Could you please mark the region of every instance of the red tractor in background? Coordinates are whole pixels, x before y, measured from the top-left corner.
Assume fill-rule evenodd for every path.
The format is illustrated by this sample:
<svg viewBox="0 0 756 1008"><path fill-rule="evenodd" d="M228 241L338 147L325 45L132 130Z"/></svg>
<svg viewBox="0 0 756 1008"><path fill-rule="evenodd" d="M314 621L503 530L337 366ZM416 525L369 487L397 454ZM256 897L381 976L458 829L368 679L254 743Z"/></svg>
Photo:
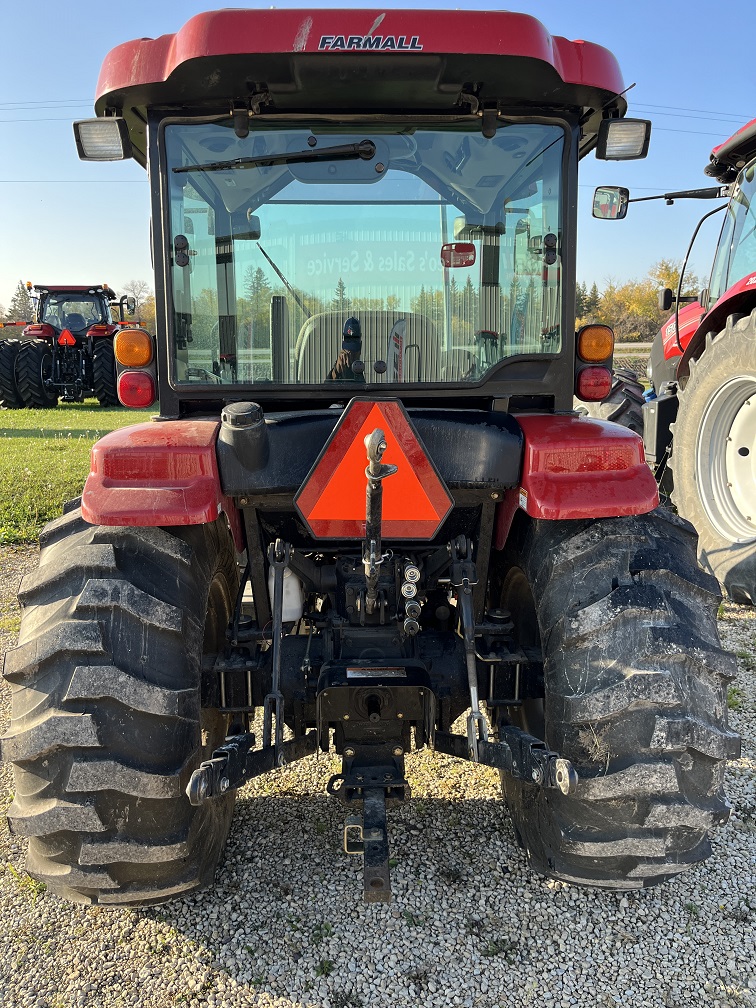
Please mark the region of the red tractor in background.
<svg viewBox="0 0 756 1008"><path fill-rule="evenodd" d="M599 45L552 36L535 18L504 11L222 10L193 17L176 35L124 43L106 58L97 87L96 118L74 124L79 154L95 161L133 157L150 171L158 335L124 329L115 343L119 396L125 405L160 404L156 421L112 432L95 445L83 495L41 533L40 569L22 582L20 643L5 657L4 676L13 689L12 718L1 752L15 767L11 829L29 838L28 870L69 900L116 905L156 904L210 884L229 833L236 790L253 777L318 750L342 757L327 790L345 806L344 848L363 859L364 898L387 902L391 894L387 805L411 799L404 758L421 746L498 769L517 838L537 872L578 884L631 890L665 881L709 856L711 830L730 814L723 788L725 760L739 754L739 738L727 728L726 686L735 668L717 637L718 585L697 565L694 529L663 508L638 435L615 424L578 416L572 403L604 400L612 382L613 333L605 326L574 327L578 162L593 151L605 160L645 157L651 124L627 118L622 78L613 56Z"/></svg>
<svg viewBox="0 0 756 1008"><path fill-rule="evenodd" d="M125 316L135 311L134 297L119 297L107 286L35 285L35 321L23 328L20 339L11 338L0 341L0 406L7 408L54 408L59 402L83 402L86 396L95 396L102 406L118 406L113 340L121 325L128 324ZM120 318L115 322L112 311L117 304Z"/></svg>
<svg viewBox="0 0 756 1008"><path fill-rule="evenodd" d="M594 215L610 220L625 217L628 203L651 199L728 198L728 202L707 213L701 222L718 211L726 211L708 286L694 299L681 297L685 263L677 291L660 291L660 309L676 309L654 340L648 368L654 394L642 407L646 458L654 468L661 488L670 498L678 513L693 524L699 535L699 561L714 574L736 602L756 604L756 119L713 150L704 172L722 185L631 200L626 189L600 187L594 202ZM686 264L700 224L685 257ZM627 424L625 416L615 418Z"/></svg>

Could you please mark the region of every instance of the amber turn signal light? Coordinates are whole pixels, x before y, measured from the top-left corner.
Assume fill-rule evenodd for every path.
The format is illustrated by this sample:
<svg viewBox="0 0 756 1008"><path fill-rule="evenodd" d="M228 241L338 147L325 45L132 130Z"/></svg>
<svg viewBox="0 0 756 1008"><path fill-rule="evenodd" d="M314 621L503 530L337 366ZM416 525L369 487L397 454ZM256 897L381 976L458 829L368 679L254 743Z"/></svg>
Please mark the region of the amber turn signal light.
<svg viewBox="0 0 756 1008"><path fill-rule="evenodd" d="M116 334L114 341L114 351L117 362L122 366L131 367L144 367L151 363L153 356L153 342L149 334L141 330L131 329L123 329Z"/></svg>
<svg viewBox="0 0 756 1008"><path fill-rule="evenodd" d="M583 326L577 334L577 354L583 361L591 363L604 361L611 357L614 349L614 335L612 329L608 326L599 324Z"/></svg>

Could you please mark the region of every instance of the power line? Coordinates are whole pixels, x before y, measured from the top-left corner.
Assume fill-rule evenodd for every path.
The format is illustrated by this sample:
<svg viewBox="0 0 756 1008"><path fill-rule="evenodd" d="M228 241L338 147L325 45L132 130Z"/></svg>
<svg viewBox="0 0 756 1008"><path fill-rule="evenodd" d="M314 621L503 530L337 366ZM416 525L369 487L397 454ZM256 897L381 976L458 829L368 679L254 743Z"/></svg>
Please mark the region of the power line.
<svg viewBox="0 0 756 1008"><path fill-rule="evenodd" d="M744 121L738 117L714 116L692 115L681 114L676 112L668 112L654 111L648 113L649 115L671 117L681 119L690 119L708 122L715 122L719 121L736 123L740 124ZM641 106L633 106L634 111L646 112L648 107L640 105Z"/></svg>
<svg viewBox="0 0 756 1008"><path fill-rule="evenodd" d="M91 101L91 98L83 99L61 99L52 99L28 101L22 100L15 100L8 102L0 102L0 109L11 105L24 107L28 106L58 104L85 104Z"/></svg>
<svg viewBox="0 0 756 1008"><path fill-rule="evenodd" d="M642 103L644 107L656 109L667 109L671 111L694 112L702 112L709 115L720 115L732 116L737 115L730 112L722 113L711 110L704 110L653 104L651 103ZM752 113L740 115L739 117L741 121L747 121L752 117Z"/></svg>

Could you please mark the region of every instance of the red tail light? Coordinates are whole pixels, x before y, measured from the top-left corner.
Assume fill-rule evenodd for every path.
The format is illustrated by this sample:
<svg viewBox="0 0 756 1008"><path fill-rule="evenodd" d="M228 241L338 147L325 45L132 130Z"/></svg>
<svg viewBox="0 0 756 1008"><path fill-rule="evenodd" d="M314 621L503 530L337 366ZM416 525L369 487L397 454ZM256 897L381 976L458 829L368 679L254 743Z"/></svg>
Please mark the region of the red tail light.
<svg viewBox="0 0 756 1008"><path fill-rule="evenodd" d="M108 335L109 326L102 324L95 324L90 327L88 331L88 335L93 336Z"/></svg>
<svg viewBox="0 0 756 1008"><path fill-rule="evenodd" d="M29 336L40 337L46 337L51 338L55 336L55 330L48 323L42 323L40 324L32 324L27 327L27 333Z"/></svg>
<svg viewBox="0 0 756 1008"><path fill-rule="evenodd" d="M60 334L57 341L60 346L76 346L76 339L70 331L64 328Z"/></svg>
<svg viewBox="0 0 756 1008"><path fill-rule="evenodd" d="M143 408L151 406L156 400L156 391L154 379L147 371L123 371L118 378L117 390L119 399L124 406L135 408Z"/></svg>
<svg viewBox="0 0 756 1008"><path fill-rule="evenodd" d="M582 368L578 373L576 380L576 396L586 402L597 402L602 400L611 392L612 382L612 375L610 369L602 366L590 366Z"/></svg>

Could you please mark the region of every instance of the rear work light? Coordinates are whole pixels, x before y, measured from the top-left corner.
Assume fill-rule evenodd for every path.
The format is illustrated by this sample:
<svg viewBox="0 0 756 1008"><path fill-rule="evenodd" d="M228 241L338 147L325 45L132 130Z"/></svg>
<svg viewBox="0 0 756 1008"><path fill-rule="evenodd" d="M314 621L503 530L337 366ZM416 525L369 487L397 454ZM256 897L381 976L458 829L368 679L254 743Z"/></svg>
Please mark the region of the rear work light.
<svg viewBox="0 0 756 1008"><path fill-rule="evenodd" d="M81 160L104 161L124 160L132 157L132 148L126 121L119 117L107 117L74 122L73 126L78 155Z"/></svg>
<svg viewBox="0 0 756 1008"><path fill-rule="evenodd" d="M114 352L118 364L127 367L144 367L150 364L153 358L153 341L149 334L141 330L129 329L123 329L118 332L114 340Z"/></svg>
<svg viewBox="0 0 756 1008"><path fill-rule="evenodd" d="M596 158L603 160L622 160L641 159L646 157L649 145L651 128L651 122L646 120L626 119L605 119L600 123L596 149Z"/></svg>
<svg viewBox="0 0 756 1008"><path fill-rule="evenodd" d="M577 354L584 362L593 363L605 361L612 357L614 346L614 335L612 330L609 326L592 324L581 327L577 335Z"/></svg>
<svg viewBox="0 0 756 1008"><path fill-rule="evenodd" d="M156 400L156 390L155 383L151 374L144 371L124 371L118 376L117 390L119 399L123 405L134 408L143 408L151 406Z"/></svg>
<svg viewBox="0 0 756 1008"><path fill-rule="evenodd" d="M608 367L600 366L588 366L583 368L577 373L575 393L577 397L586 402L596 402L601 401L611 392L612 382L612 373Z"/></svg>

